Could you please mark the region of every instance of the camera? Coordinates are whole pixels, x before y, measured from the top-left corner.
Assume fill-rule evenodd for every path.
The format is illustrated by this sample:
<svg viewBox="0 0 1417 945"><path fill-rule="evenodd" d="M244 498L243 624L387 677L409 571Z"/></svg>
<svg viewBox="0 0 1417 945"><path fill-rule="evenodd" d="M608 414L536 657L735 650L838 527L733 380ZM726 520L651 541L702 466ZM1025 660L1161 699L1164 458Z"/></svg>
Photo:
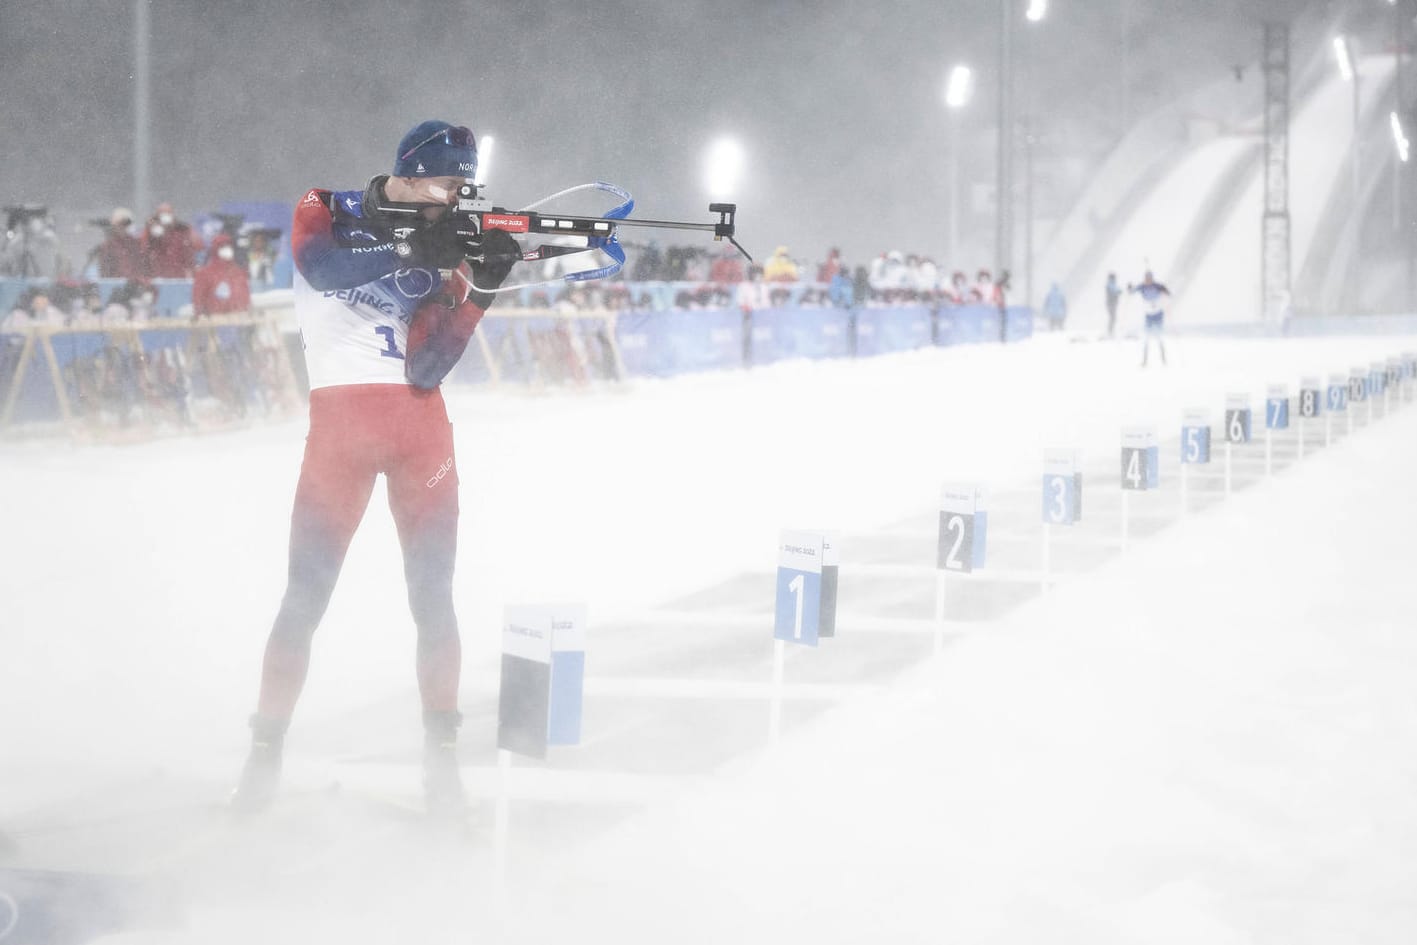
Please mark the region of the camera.
<svg viewBox="0 0 1417 945"><path fill-rule="evenodd" d="M7 206L3 208L7 218L7 230L13 231L23 226L30 221L36 219L46 219L48 215L48 207L34 203L14 206Z"/></svg>

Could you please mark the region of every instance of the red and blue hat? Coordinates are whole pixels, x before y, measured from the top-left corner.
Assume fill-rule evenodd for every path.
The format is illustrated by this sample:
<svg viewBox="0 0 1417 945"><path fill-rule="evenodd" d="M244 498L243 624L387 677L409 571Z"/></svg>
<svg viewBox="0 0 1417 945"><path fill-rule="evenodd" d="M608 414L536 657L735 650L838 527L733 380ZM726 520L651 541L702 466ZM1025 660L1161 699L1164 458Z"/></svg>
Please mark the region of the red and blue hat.
<svg viewBox="0 0 1417 945"><path fill-rule="evenodd" d="M392 173L398 177L458 177L471 179L476 176L478 160L475 137L468 128L437 120L426 120L413 127L402 139L399 144Z"/></svg>

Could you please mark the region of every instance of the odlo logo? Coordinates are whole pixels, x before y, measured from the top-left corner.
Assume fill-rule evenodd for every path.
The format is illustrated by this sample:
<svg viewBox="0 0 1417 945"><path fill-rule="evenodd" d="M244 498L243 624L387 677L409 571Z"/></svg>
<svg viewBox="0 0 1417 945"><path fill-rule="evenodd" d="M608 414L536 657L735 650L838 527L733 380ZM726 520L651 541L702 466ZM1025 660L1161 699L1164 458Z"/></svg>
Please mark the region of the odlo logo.
<svg viewBox="0 0 1417 945"><path fill-rule="evenodd" d="M453 470L454 464L453 458L449 457L439 468L434 476L427 480L426 485L429 488L433 488Z"/></svg>

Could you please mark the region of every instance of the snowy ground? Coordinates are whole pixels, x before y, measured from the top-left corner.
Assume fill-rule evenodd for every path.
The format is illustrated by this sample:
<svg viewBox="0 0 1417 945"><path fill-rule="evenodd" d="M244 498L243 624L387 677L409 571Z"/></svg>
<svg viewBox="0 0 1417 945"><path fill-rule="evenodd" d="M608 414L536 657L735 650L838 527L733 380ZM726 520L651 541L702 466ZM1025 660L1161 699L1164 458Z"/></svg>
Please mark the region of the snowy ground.
<svg viewBox="0 0 1417 945"><path fill-rule="evenodd" d="M553 807L513 810L543 824L514 842L505 915L511 941L558 933L592 941L863 940L1006 942L1400 942L1417 935L1417 900L1408 878L1417 846L1417 772L1407 756L1417 722L1409 537L1417 528L1417 410L1407 408L1260 483L958 639L942 654L790 724L780 744L748 739L729 764L716 763L585 831ZM0 494L8 496L0 564L4 657L0 662L0 828L15 839L0 867L80 869L172 878L188 902L178 929L128 933L123 941L385 940L416 928L422 941L464 941L493 914L487 844L427 849L398 822L298 805L244 834L192 813L175 819L185 843L80 825L131 821L145 794L200 810L218 803L240 764L262 642L283 585L285 531L304 425L295 424L125 448L0 446ZM1172 436L1183 407L1222 408L1224 395L1331 373L1417 346L1412 337L1250 342L1174 341L1169 369L1138 370L1136 347L1041 338L1019 347L930 350L860 362L808 363L636 384L590 395L454 394L463 508L458 607L463 619L471 765L486 765L487 715L503 604L580 598L591 606L590 680L618 619L772 565L780 526L834 527L862 540L933 508L941 480L974 479L998 489L1036 484L1044 446L1073 445L1104 468L1113 465L1120 425L1148 421ZM323 627L290 749L294 781L331 747L417 741L412 645L391 521L377 493ZM659 767L693 770L699 747L693 728L644 745ZM667 625L644 647L647 678L695 643ZM868 667L875 639L813 655ZM704 732L741 707L705 701ZM593 694L587 703L587 743L602 738ZM614 734L653 724L647 703ZM1115 482L1098 476L1088 495L1115 494Z"/></svg>

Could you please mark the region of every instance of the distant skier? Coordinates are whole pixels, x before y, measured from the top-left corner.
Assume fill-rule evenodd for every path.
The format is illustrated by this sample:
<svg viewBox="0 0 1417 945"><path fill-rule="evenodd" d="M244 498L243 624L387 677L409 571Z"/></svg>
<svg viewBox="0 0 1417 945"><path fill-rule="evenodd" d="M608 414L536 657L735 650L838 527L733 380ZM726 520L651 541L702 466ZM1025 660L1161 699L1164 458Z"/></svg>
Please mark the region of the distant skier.
<svg viewBox="0 0 1417 945"><path fill-rule="evenodd" d="M1058 331L1064 328L1067 312L1067 302L1064 294L1057 282L1052 282L1043 303L1043 313L1047 319L1050 331Z"/></svg>
<svg viewBox="0 0 1417 945"><path fill-rule="evenodd" d="M1122 290L1117 280L1115 272L1109 272L1107 278L1105 286L1105 302L1108 315L1108 338L1115 337L1115 327L1117 311Z"/></svg>
<svg viewBox="0 0 1417 945"><path fill-rule="evenodd" d="M1172 294L1165 285L1155 281L1152 271L1145 271L1143 282L1139 285L1128 285L1128 293L1139 293L1147 306L1145 318L1142 367L1147 366L1150 343L1154 336L1160 353L1162 365L1166 365L1166 356L1162 338L1164 323L1163 297L1168 297Z"/></svg>

